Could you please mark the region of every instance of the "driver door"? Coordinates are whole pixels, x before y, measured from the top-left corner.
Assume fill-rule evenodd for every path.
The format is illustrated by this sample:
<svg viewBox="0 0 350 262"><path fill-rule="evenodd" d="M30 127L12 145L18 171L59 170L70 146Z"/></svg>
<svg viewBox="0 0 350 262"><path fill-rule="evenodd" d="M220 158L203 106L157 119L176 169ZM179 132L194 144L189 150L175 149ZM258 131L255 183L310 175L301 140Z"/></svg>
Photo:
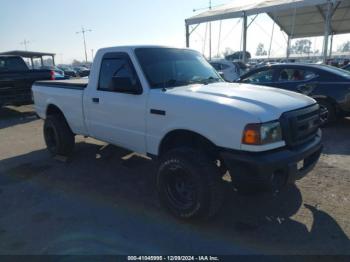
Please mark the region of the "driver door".
<svg viewBox="0 0 350 262"><path fill-rule="evenodd" d="M85 104L87 115L87 124L89 133L92 137L141 153L145 153L146 149L145 138L145 121L146 95L143 91L140 82L133 65L127 53L109 53L104 56L102 60L98 84L95 91L94 89L86 95ZM135 86L139 84L140 92L134 92Z"/></svg>

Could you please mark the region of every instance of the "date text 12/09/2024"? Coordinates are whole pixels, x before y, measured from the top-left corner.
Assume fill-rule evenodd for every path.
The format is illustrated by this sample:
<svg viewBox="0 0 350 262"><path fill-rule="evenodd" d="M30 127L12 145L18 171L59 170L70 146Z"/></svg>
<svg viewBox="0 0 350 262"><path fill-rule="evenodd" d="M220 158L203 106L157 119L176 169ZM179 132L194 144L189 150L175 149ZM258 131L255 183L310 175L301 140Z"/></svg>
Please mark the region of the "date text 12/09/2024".
<svg viewBox="0 0 350 262"><path fill-rule="evenodd" d="M219 257L213 256L129 256L127 257L128 261L220 261Z"/></svg>

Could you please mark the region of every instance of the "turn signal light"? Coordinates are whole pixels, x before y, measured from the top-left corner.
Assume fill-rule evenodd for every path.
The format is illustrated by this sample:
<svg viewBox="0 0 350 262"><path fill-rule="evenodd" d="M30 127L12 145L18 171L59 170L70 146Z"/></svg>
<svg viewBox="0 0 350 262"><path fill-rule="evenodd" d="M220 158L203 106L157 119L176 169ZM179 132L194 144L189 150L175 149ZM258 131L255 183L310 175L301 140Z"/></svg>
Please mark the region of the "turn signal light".
<svg viewBox="0 0 350 262"><path fill-rule="evenodd" d="M261 132L260 131L261 125L257 124L248 124L245 128L243 135L242 142L243 144L254 145L260 145L261 143L261 135L260 137Z"/></svg>

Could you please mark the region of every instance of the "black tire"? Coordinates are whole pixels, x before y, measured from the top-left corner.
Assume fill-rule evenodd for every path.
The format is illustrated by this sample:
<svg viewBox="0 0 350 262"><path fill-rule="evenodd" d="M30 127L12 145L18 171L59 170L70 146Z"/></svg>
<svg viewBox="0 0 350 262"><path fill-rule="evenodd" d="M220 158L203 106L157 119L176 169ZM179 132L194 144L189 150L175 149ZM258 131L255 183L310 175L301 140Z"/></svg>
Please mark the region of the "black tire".
<svg viewBox="0 0 350 262"><path fill-rule="evenodd" d="M225 194L225 189L221 174L219 169L209 157L199 151L188 148L180 148L169 151L161 158L157 175L157 188L159 197L162 204L174 215L179 218L186 219L196 219L205 220L210 218L217 214L223 202Z"/></svg>
<svg viewBox="0 0 350 262"><path fill-rule="evenodd" d="M58 156L56 155L65 156L69 156L72 152L74 147L75 141L75 137L63 116L57 115L48 116L45 120L43 130L44 128L44 137L47 147L48 151L50 152L52 156Z"/></svg>
<svg viewBox="0 0 350 262"><path fill-rule="evenodd" d="M335 122L337 119L336 109L335 106L331 103L325 100L319 100L318 102L321 108L321 112L322 110L326 110L326 112L322 114L321 113L322 122L323 120L323 125L327 125Z"/></svg>

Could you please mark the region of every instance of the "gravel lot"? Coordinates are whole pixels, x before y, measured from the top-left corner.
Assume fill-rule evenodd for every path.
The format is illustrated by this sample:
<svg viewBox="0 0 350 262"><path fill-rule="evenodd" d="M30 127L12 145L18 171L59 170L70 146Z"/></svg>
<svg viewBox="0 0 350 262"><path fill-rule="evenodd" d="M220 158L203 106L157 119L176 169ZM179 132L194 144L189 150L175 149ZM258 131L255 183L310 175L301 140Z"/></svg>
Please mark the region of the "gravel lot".
<svg viewBox="0 0 350 262"><path fill-rule="evenodd" d="M223 209L217 219L205 224L189 224L175 219L160 208L155 191L153 180L156 165L147 159L118 148L90 139L78 137L74 156L68 162L52 159L46 151L42 134L42 121L36 118L30 106L23 107L7 107L0 110L0 254L170 254L249 254L253 253L274 254L350 254L350 119L344 119L334 126L323 130L325 147L324 153L315 170L294 186L288 188L276 196L268 195L240 195L231 190Z"/></svg>

